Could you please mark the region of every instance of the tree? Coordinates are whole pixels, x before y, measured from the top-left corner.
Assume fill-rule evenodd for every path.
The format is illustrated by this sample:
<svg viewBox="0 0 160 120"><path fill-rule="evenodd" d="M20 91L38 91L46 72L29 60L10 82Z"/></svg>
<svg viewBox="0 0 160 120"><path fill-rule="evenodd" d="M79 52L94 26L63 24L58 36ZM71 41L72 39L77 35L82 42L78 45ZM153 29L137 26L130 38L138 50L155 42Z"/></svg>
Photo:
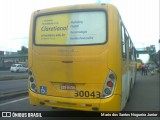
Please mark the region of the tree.
<svg viewBox="0 0 160 120"><path fill-rule="evenodd" d="M28 48L24 46L21 46L21 50L16 52L20 53L18 54L28 54Z"/></svg>

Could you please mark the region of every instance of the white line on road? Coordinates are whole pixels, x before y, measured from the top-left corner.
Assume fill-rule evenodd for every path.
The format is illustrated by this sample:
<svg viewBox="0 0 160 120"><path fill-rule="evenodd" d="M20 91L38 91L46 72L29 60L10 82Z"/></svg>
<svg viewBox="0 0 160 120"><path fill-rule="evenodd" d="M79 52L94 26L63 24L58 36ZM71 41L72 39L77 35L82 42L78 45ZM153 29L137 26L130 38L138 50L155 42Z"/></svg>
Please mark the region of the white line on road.
<svg viewBox="0 0 160 120"><path fill-rule="evenodd" d="M28 99L30 97L26 97L19 99L8 102L0 104L0 106L8 105L9 104L21 101Z"/></svg>

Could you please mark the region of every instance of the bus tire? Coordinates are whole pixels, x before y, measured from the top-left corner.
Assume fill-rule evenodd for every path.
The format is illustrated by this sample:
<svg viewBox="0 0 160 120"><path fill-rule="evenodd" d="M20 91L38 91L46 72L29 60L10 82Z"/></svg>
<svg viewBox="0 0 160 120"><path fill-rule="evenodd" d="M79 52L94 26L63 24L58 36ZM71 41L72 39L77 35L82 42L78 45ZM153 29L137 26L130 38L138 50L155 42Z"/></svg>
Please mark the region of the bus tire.
<svg viewBox="0 0 160 120"><path fill-rule="evenodd" d="M132 84L132 80L131 80L129 89L129 93L127 101L127 104L130 100L131 95L131 91L132 87L131 89Z"/></svg>

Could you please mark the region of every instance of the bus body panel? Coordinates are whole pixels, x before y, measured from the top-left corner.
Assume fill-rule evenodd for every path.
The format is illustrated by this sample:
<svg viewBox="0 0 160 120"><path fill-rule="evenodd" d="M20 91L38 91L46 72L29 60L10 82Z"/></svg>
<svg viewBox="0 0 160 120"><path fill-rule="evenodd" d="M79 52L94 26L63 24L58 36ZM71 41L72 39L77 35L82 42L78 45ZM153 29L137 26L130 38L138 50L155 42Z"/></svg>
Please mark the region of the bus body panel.
<svg viewBox="0 0 160 120"><path fill-rule="evenodd" d="M121 91L122 85L121 87L122 73L122 65L121 48L121 35L119 31L120 31L119 18L120 17L118 12L116 8L114 6L110 5L106 6L109 8L107 9L108 15L108 24L109 26L108 30L109 28L108 43L107 42L108 47L107 48L109 52L108 53L108 59L107 64L109 69L113 70L116 74L117 79L116 83L115 92L113 93L121 95Z"/></svg>
<svg viewBox="0 0 160 120"><path fill-rule="evenodd" d="M62 108L71 109L79 110L90 111L107 111L111 112L112 111L120 111L121 108L120 107L121 96L119 95L114 95L111 97L107 99L77 99L71 98L73 99L62 97L45 96L44 95L36 94L29 90L30 98L30 104L37 105L41 105L42 103L47 106ZM96 108L98 110L93 110Z"/></svg>
<svg viewBox="0 0 160 120"><path fill-rule="evenodd" d="M47 51L45 55L46 56L40 55L37 53L33 53L33 68L35 80L37 81L37 86L39 94L40 92L40 86L45 86L47 87L47 91L46 95L58 96L67 97L74 97L76 93L75 94L75 90L62 90L61 87L64 84L68 85L70 84L76 87L76 91L88 91L90 95L93 92L98 92L102 93L102 90L109 70L107 66L107 50L103 50L104 48L100 46L97 46L97 51L102 51L102 53L96 54L91 56L91 54L95 54L96 52L92 53L92 51L87 55L89 56L74 56L74 54L70 52L65 52L65 55L64 52L62 57L61 53L60 51L60 56L55 56L47 55ZM85 51L85 47L74 47L74 50L76 50L80 52L82 51L84 52ZM80 95L84 97L77 96L76 98L85 98L85 95ZM93 96L87 95L87 98L94 98ZM54 54L54 50L53 48L53 51L50 51L50 54ZM89 48L87 45L86 47L86 53ZM59 49L60 48L55 48L55 49ZM96 50L94 46L95 52ZM68 56L66 55L71 54Z"/></svg>

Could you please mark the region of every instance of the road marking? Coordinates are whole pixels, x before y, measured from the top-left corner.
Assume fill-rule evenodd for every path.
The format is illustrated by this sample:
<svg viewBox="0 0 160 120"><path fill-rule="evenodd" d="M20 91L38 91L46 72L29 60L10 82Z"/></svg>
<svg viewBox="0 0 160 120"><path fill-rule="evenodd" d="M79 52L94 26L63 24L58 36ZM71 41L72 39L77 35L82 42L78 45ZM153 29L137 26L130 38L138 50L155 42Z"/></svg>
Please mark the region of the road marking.
<svg viewBox="0 0 160 120"><path fill-rule="evenodd" d="M19 99L8 102L0 104L0 106L8 105L9 104L21 101L28 99L30 97L26 97Z"/></svg>

